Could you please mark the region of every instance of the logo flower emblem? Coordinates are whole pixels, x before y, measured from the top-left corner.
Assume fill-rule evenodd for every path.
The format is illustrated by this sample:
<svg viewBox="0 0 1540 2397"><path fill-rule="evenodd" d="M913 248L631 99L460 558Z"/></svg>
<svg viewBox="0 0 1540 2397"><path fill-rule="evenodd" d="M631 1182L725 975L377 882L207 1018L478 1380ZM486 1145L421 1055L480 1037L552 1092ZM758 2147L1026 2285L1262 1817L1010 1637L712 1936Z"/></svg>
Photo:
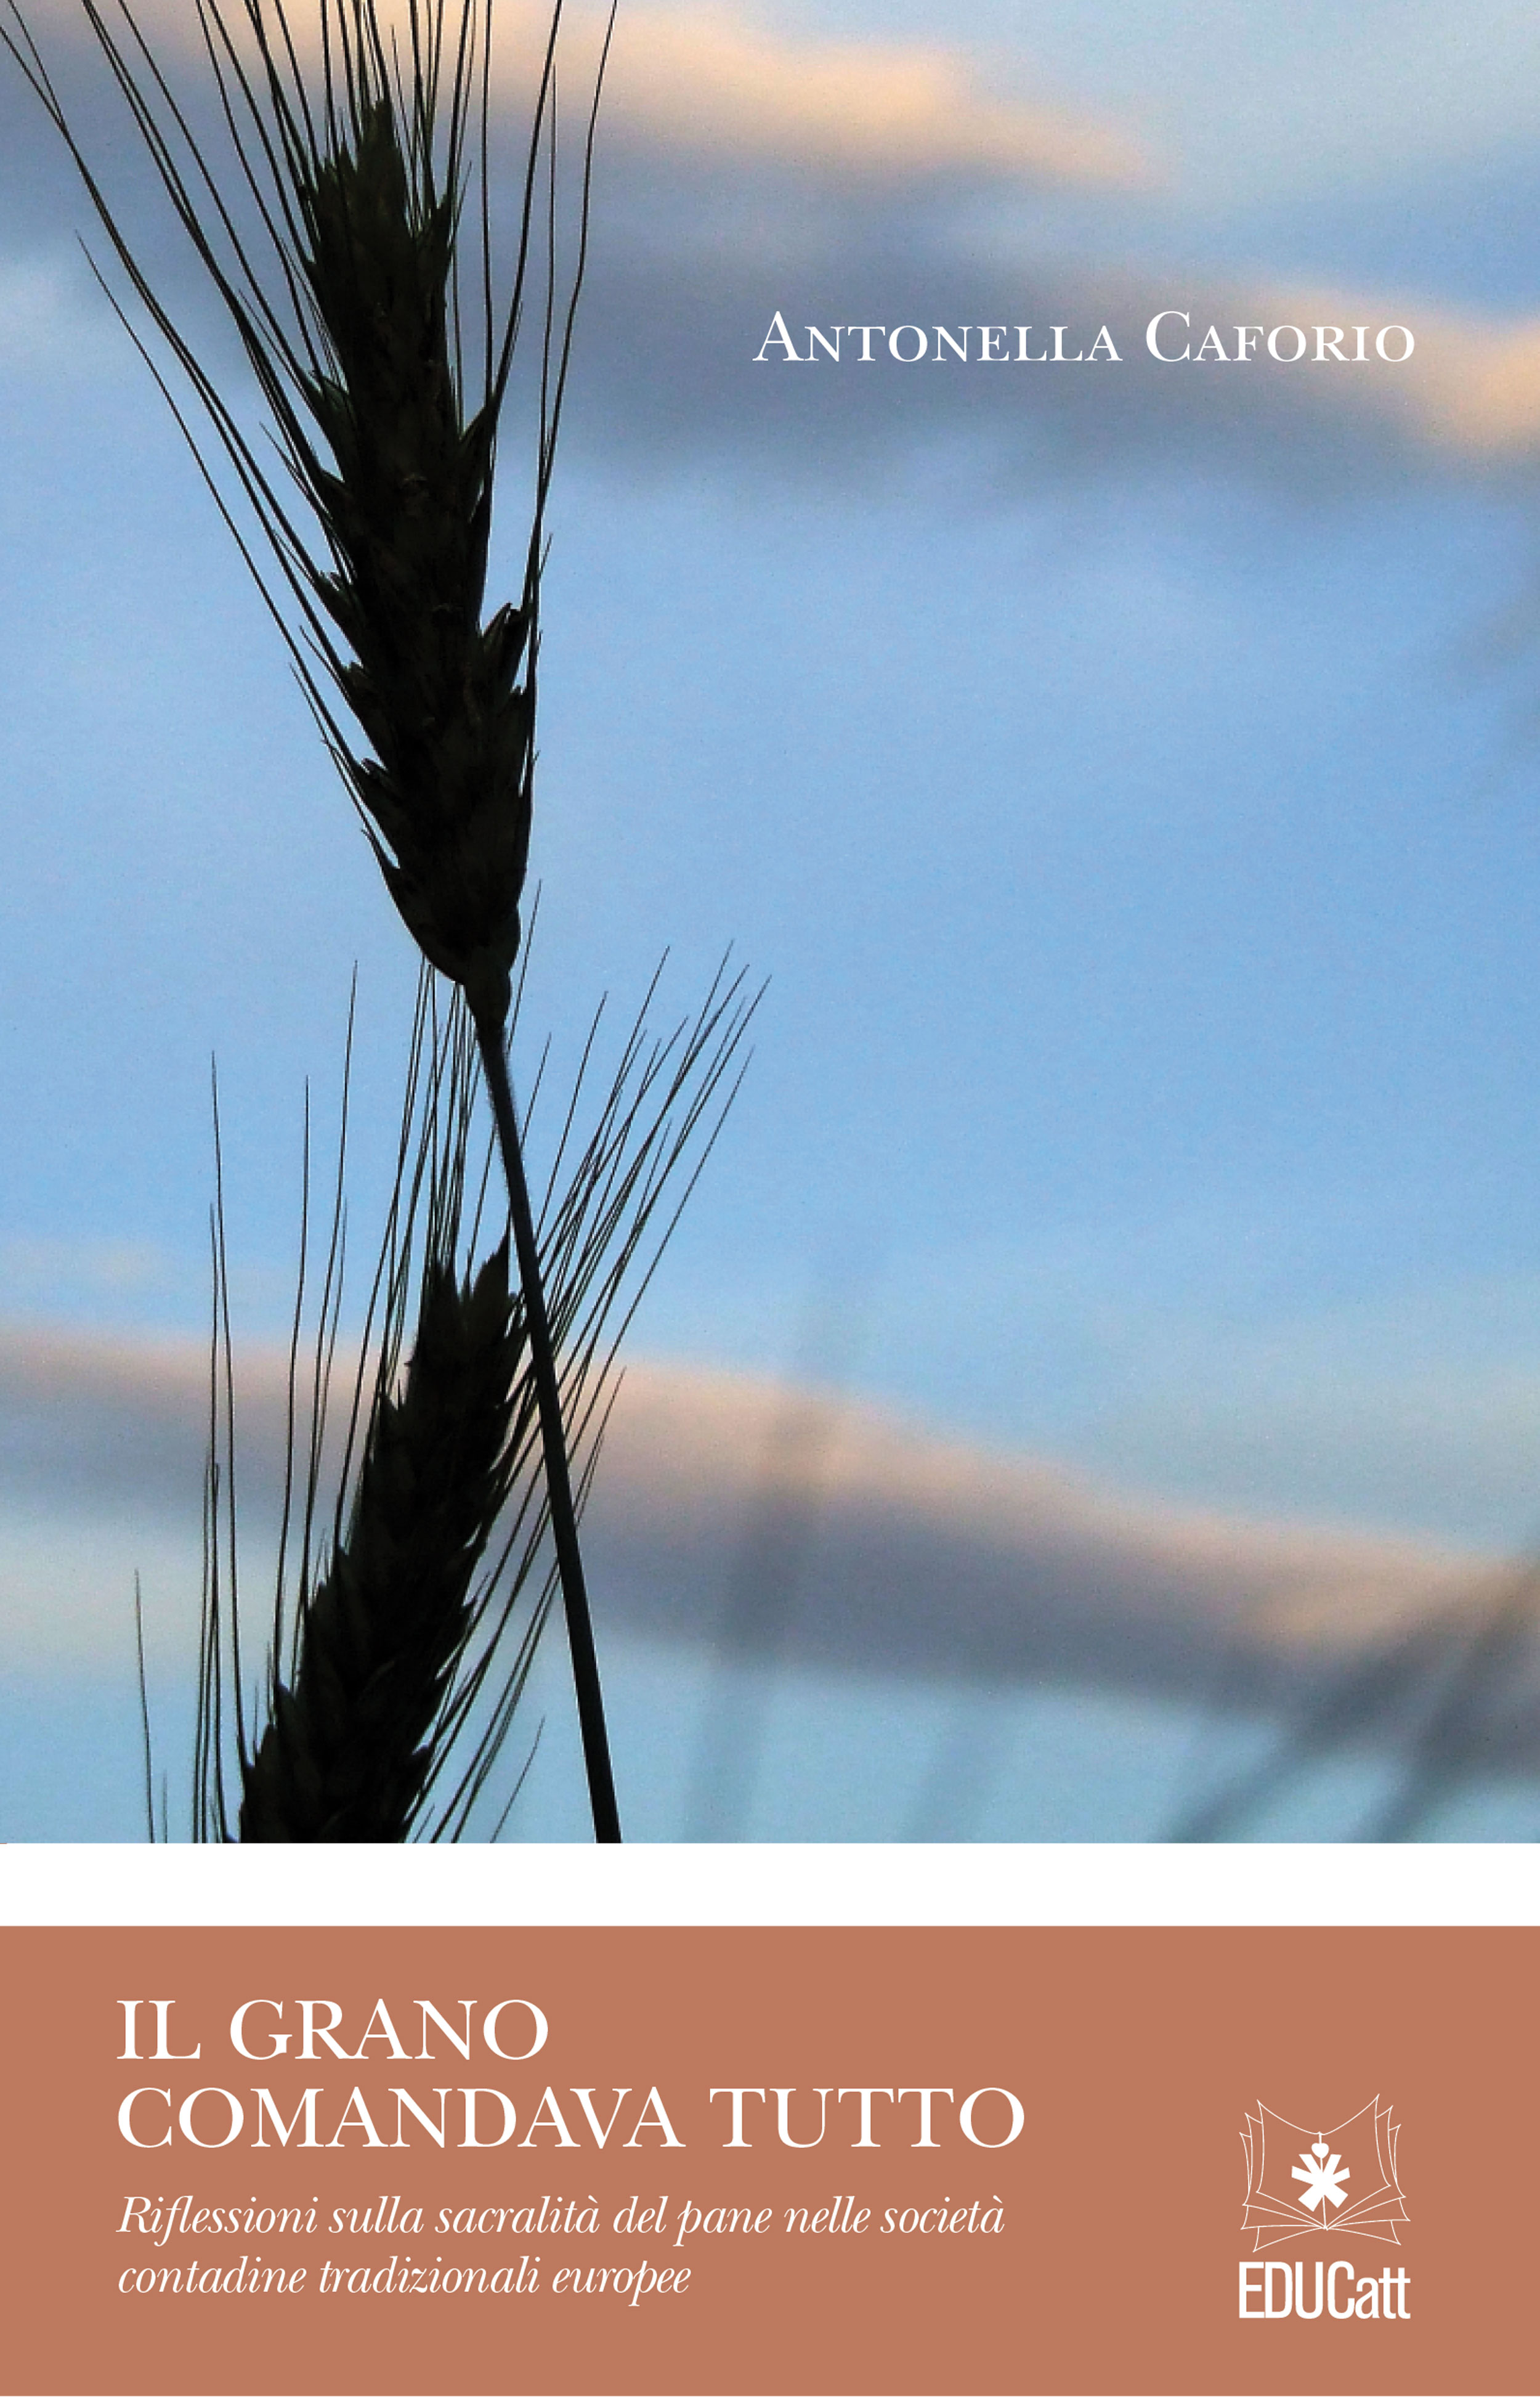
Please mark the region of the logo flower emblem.
<svg viewBox="0 0 1540 2397"><path fill-rule="evenodd" d="M1324 2206L1327 2202L1339 2209L1345 2202L1342 2185L1351 2177L1350 2168L1343 2165L1339 2154L1329 2153L1328 2141L1319 2137L1309 2151L1301 2151L1299 2163L1293 2168L1292 2178L1306 2184L1299 2196L1299 2203L1308 2209L1322 2208L1320 2219L1327 2220Z"/></svg>

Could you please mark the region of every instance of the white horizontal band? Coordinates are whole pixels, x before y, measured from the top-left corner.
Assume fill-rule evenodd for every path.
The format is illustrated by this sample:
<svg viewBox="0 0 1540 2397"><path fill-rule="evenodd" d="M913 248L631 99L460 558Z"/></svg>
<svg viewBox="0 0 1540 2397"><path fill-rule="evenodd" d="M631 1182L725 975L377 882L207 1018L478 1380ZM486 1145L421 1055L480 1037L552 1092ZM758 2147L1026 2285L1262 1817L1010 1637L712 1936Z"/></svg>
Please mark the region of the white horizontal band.
<svg viewBox="0 0 1540 2397"><path fill-rule="evenodd" d="M633 1845L615 1851L574 1844L318 1848L43 1845L0 1848L0 1922L13 1925L654 1925L1528 1924L1540 1922L1540 1878L1533 1848L1521 1845Z"/></svg>

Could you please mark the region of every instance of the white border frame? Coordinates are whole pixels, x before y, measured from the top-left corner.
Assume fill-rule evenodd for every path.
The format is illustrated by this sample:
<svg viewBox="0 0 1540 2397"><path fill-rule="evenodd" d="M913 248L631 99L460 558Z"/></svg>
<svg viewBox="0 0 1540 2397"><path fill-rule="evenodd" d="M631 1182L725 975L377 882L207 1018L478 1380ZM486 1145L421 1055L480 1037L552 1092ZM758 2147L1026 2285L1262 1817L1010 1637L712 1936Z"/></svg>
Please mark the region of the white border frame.
<svg viewBox="0 0 1540 2397"><path fill-rule="evenodd" d="M1540 1923L1540 1849L1518 1844L1364 1845L883 1844L631 1845L617 1850L573 1844L317 1848L73 1845L59 1843L0 1847L0 1923L15 1926L893 1925L1524 1925Z"/></svg>

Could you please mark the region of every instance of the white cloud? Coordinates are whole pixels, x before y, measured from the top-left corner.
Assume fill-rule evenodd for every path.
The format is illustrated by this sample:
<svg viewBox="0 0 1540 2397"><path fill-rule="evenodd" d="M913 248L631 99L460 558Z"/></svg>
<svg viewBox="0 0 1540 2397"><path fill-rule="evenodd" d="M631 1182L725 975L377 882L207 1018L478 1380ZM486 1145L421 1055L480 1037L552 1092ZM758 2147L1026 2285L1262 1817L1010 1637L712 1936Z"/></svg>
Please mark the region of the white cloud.
<svg viewBox="0 0 1540 2397"><path fill-rule="evenodd" d="M699 459L716 449L739 461L848 474L935 443L966 444L981 481L1028 488L1066 473L1101 476L1139 463L1242 475L1312 493L1361 488L1363 471L1527 474L1540 450L1540 320L1461 315L1407 293L1301 288L1203 270L1069 258L997 237L982 242L939 217L906 246L874 210L848 220L803 209L791 220L778 251L765 218L729 238L714 224L710 251L681 239L666 262L637 246L599 253L591 274L578 405L585 435L630 450ZM854 333L838 365L814 347L807 325L919 327L929 354L914 366L892 363L879 336L865 364ZM1107 326L1119 362L1061 366L1020 362L1016 325L1034 327L1029 348L1040 352L1062 323L1070 358ZM777 309L803 363L792 367L778 342L756 359ZM989 365L978 358L983 323L1004 326ZM940 323L969 347L965 366L933 333ZM1166 310L1160 338L1168 358L1151 355L1147 328ZM1225 356L1197 356L1212 326ZM1262 328L1241 360L1238 327Z"/></svg>
<svg viewBox="0 0 1540 2397"><path fill-rule="evenodd" d="M676 11L654 8L622 13L607 103L612 129L678 154L682 150L727 160L770 160L783 167L911 179L937 174L980 174L1089 187L1126 185L1145 179L1144 162L1131 137L1112 126L999 94L962 49L878 41L813 43L790 39L724 9Z"/></svg>
<svg viewBox="0 0 1540 2397"><path fill-rule="evenodd" d="M616 181L596 233L575 400L577 438L697 462L717 448L772 466L835 464L960 435L995 475L1038 478L1068 463L1099 473L1128 458L1186 458L1311 485L1378 456L1445 470L1528 467L1540 445L1540 319L1464 314L1406 291L1303 289L1208 267L1120 260L1116 221L1102 219L1095 250L1074 257L1015 204L988 222L954 206L959 182L1127 185L1143 170L1120 131L1003 92L966 50L871 40L818 43L771 32L735 11L651 8L624 13L604 100L604 140ZM752 355L777 307L790 324L1068 322L1073 346L1109 323L1123 363L1087 370L889 366L806 371L800 389ZM1164 307L1188 312L1195 348L1211 321L1233 354L1236 325L1315 327L1407 324L1417 343L1410 363L1237 362L1162 366L1145 349L1145 325ZM90 331L80 274L53 261L16 261L0 275L0 351L59 358L113 336L104 321ZM544 11L523 4L499 11L496 82L506 127L524 123ZM64 62L71 107L100 103L103 69L82 56L74 0L38 0L30 13ZM142 14L153 40L186 51L196 28L181 0L155 0ZM580 12L564 91L572 101L591 77L598 20ZM122 139L111 117L87 114L87 147ZM23 118L14 88L5 105L31 143L42 138L37 111ZM187 271L174 247L162 278Z"/></svg>
<svg viewBox="0 0 1540 2397"><path fill-rule="evenodd" d="M727 6L622 10L605 90L605 133L665 152L730 161L770 159L795 170L891 177L969 174L1095 188L1143 180L1143 162L1129 135L1083 113L1031 104L1000 90L964 47L936 43L805 40L777 31ZM538 0L502 0L494 16L493 91L516 127L523 125L545 44L551 12ZM202 47L195 13L183 0L139 0L135 14L157 53L192 59ZM598 57L604 12L569 10L562 39L562 85L570 99L586 100ZM24 13L40 34L74 43L82 37L75 0L30 0ZM293 10L296 38L311 64L319 57L314 9ZM405 0L385 1L380 19L405 31Z"/></svg>
<svg viewBox="0 0 1540 2397"><path fill-rule="evenodd" d="M1540 447L1540 317L1467 314L1420 300L1414 293L1230 285L1216 278L1210 288L1174 303L1190 311L1195 352L1211 321L1234 355L1239 323L1303 330L1307 354L1297 366L1287 363L1293 336L1281 339L1284 363L1263 362L1258 380L1270 384L1268 401L1297 404L1303 422L1311 410L1378 424L1403 441L1479 465L1530 462ZM1348 363L1344 368L1321 355L1317 328L1335 336ZM1416 346L1402 363L1403 340L1390 327L1411 330ZM1363 364L1355 357L1358 327L1366 327ZM1374 344L1381 328L1387 328L1386 355L1376 356ZM1170 328L1170 345L1181 347L1182 329Z"/></svg>
<svg viewBox="0 0 1540 2397"><path fill-rule="evenodd" d="M1533 461L1540 449L1540 318L1530 316L1506 321L1422 312L1421 362L1412 382L1412 404L1427 440L1474 462Z"/></svg>
<svg viewBox="0 0 1540 2397"><path fill-rule="evenodd" d="M879 1413L739 1377L642 1364L629 1371L590 1519L592 1573L605 1618L657 1636L793 1657L811 1665L990 1681L1059 1679L1200 1694L1222 1677L1236 1702L1273 1698L1424 1620L1480 1607L1495 1587L1491 1563L1426 1545L1283 1526L1121 1496L1053 1466L937 1439ZM0 1333L0 1501L10 1527L0 1558L11 1583L9 1645L77 1658L102 1637L126 1638L126 1594L146 1537L194 1556L207 1395L207 1358L198 1347L10 1331ZM284 1359L271 1351L243 1359L238 1432L241 1490L248 1519L271 1522L283 1466ZM51 1510L74 1542L89 1534L90 1579L49 1573L46 1588L20 1587L24 1560L40 1554L40 1511ZM124 1530L120 1567L108 1573L100 1529L115 1519Z"/></svg>

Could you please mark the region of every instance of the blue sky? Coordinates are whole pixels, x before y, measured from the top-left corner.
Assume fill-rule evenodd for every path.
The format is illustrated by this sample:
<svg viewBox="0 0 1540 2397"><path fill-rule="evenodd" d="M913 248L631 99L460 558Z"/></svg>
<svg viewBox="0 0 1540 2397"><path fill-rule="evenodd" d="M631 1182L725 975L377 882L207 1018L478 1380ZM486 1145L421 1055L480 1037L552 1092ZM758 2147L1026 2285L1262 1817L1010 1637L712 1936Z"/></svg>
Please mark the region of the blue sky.
<svg viewBox="0 0 1540 2397"><path fill-rule="evenodd" d="M599 992L636 993L665 944L682 1009L728 943L771 982L746 1091L636 1333L644 1352L712 1365L825 1373L941 1430L1069 1463L1125 1491L1510 1551L1540 1526L1540 1011L1533 965L1540 850L1534 734L1540 623L1525 332L1539 309L1540 31L1522 7L1157 5L1120 7L807 0L723 20L773 46L946 48L972 107L1001 97L1143 158L1142 175L880 168L803 170L793 138L742 157L726 101L671 146L617 74L575 417L552 516L536 863L544 889L533 1009L569 1047ZM0 185L0 643L3 647L0 1107L15 1136L0 1189L0 1317L193 1332L206 1316L209 1052L219 1053L241 1321L271 1334L288 1303L302 1082L335 1092L352 964L360 967L359 1207L387 1152L412 974L404 942L269 630L161 405L70 256L80 206L33 142ZM799 325L887 302L1015 321L1035 288L1135 328L1149 292L1206 315L1210 293L1357 292L1418 330L1430 380L1323 409L1274 377L1256 399L1199 380L1007 394L750 364L773 308ZM1521 396L1499 438L1460 417L1462 390Z"/></svg>

